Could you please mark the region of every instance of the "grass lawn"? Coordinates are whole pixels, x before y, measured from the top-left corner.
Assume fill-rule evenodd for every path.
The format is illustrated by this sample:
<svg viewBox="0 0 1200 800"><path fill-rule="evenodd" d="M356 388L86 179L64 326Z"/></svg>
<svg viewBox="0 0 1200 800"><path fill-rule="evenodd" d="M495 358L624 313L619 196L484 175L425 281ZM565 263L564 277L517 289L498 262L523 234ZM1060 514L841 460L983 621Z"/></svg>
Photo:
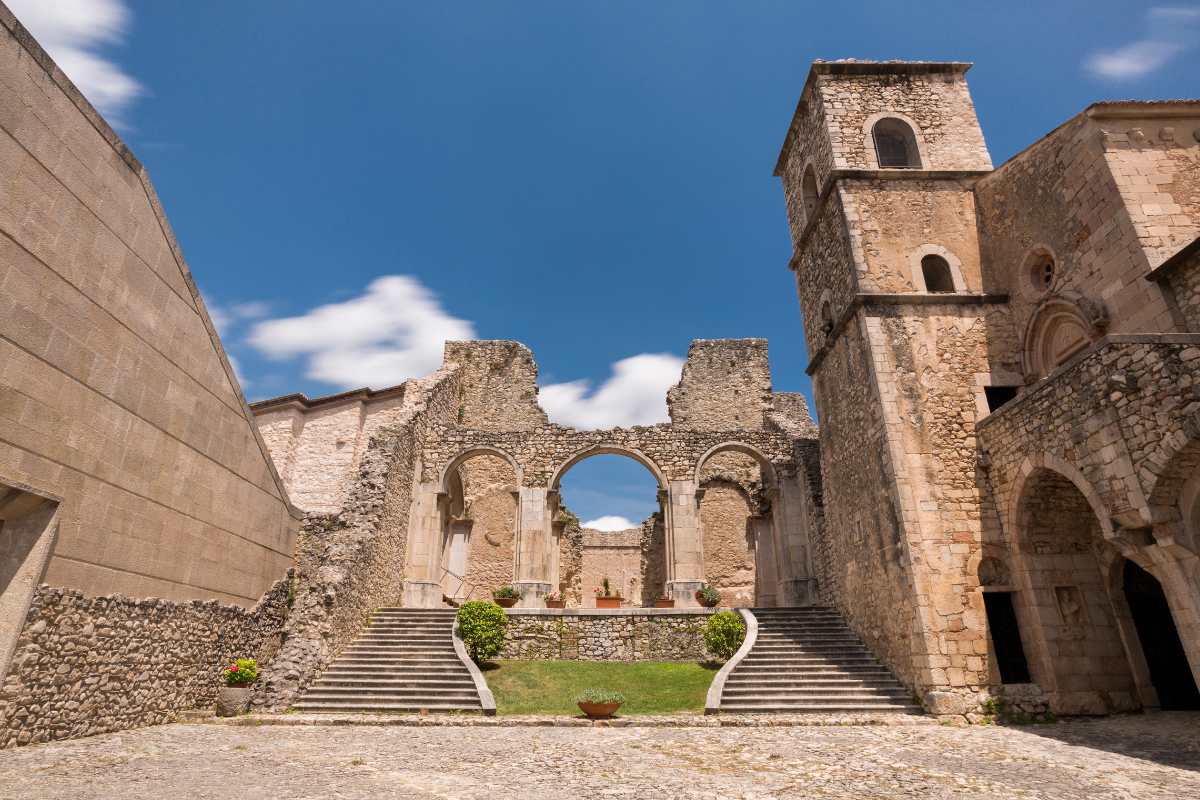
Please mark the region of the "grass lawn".
<svg viewBox="0 0 1200 800"><path fill-rule="evenodd" d="M484 666L484 675L495 697L498 714L556 714L581 715L573 699L586 688L614 689L627 699L619 713L623 715L703 712L707 690L719 666L707 666L696 663L652 662L524 661L503 660Z"/></svg>

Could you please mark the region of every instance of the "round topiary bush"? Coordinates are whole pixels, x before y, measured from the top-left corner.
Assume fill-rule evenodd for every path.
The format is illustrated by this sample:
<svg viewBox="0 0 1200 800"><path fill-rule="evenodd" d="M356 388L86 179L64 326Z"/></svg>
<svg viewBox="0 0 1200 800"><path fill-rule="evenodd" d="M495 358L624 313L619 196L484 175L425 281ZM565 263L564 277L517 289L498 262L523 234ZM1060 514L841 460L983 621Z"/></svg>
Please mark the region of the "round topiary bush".
<svg viewBox="0 0 1200 800"><path fill-rule="evenodd" d="M457 612L459 634L471 658L478 664L499 654L503 644L507 617L502 608L495 603L484 601L470 601L463 604Z"/></svg>
<svg viewBox="0 0 1200 800"><path fill-rule="evenodd" d="M704 637L706 649L716 657L725 660L731 658L741 646L745 638L746 628L742 617L737 613L730 611L721 611L711 616L708 620L705 628Z"/></svg>

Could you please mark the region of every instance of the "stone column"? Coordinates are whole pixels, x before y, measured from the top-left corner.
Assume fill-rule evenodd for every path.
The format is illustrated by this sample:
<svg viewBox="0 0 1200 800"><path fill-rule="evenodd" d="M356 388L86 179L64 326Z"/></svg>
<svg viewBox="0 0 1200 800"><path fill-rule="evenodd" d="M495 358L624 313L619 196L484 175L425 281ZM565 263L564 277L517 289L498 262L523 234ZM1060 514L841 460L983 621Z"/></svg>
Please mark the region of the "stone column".
<svg viewBox="0 0 1200 800"><path fill-rule="evenodd" d="M442 591L440 570L443 520L448 496L439 490L436 483L419 484L415 490L410 512L408 531L408 547L402 596L402 606L416 608L434 608L442 606Z"/></svg>
<svg viewBox="0 0 1200 800"><path fill-rule="evenodd" d="M667 596L674 599L676 607L696 607L695 593L704 583L701 522L698 510L700 492L694 480L669 481L666 522L667 526L668 565Z"/></svg>
<svg viewBox="0 0 1200 800"><path fill-rule="evenodd" d="M757 515L749 517L755 549L755 592L754 605L761 607L774 607L778 605L778 590L779 582L777 566L777 544L773 521L770 514L765 516Z"/></svg>
<svg viewBox="0 0 1200 800"><path fill-rule="evenodd" d="M525 608L543 608L545 595L552 591L553 560L557 555L552 527L552 491L545 487L521 487L516 491L517 503L516 558L514 587L522 594L517 606Z"/></svg>
<svg viewBox="0 0 1200 800"><path fill-rule="evenodd" d="M776 601L780 606L799 606L810 605L816 602L816 584L810 562L810 541L807 518L803 512L802 499L799 494L801 487L793 480L782 479L779 486L772 492L772 510L773 532L776 543L777 567L779 580Z"/></svg>

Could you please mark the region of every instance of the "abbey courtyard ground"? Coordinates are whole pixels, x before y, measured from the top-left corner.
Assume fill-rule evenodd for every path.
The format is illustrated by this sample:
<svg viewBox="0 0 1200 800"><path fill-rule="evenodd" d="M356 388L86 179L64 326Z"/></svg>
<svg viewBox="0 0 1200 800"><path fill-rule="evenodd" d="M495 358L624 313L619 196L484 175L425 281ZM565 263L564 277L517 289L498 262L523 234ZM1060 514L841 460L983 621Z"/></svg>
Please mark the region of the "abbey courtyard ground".
<svg viewBox="0 0 1200 800"><path fill-rule="evenodd" d="M1196 714L1165 713L1074 720L1029 727L951 726L933 724L772 727L509 727L477 718L474 726L246 726L174 724L0 752L0 782L6 798L123 798L421 798L644 798L655 797L758 800L773 798L1000 798L1174 799L1200 796L1200 753Z"/></svg>

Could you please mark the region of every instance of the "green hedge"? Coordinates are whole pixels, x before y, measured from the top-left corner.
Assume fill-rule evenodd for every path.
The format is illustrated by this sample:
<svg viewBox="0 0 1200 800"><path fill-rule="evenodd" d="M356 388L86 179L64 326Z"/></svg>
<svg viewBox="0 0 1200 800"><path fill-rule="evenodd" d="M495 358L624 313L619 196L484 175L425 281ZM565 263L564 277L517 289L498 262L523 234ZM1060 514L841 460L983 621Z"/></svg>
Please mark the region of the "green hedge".
<svg viewBox="0 0 1200 800"><path fill-rule="evenodd" d="M459 608L457 615L460 636L472 659L477 663L481 663L499 654L503 644L507 617L502 608L495 603L484 601L468 601Z"/></svg>

